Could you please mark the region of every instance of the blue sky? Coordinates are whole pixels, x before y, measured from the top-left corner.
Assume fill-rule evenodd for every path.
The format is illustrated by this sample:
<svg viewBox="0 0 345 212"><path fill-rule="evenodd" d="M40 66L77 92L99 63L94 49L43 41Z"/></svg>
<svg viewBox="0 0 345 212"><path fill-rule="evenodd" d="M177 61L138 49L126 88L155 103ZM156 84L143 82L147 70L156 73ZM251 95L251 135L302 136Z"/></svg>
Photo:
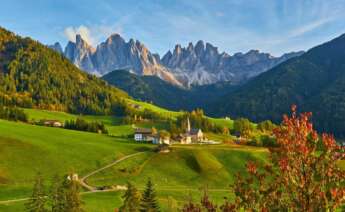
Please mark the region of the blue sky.
<svg viewBox="0 0 345 212"><path fill-rule="evenodd" d="M245 52L251 49L257 49L264 52L269 52L277 56L285 52L301 50L305 50L319 44L329 40L345 32L345 0L339 0L125 0L121 1L117 0L1 0L0 25L19 34L32 37L46 44L50 44L58 41L65 45L68 40L73 40L76 33L81 33L83 38L95 46L113 33L120 33L125 39L134 38L143 42L151 51L163 54L169 49L173 49L177 42L183 45L200 40L209 42L230 54L241 51Z"/></svg>

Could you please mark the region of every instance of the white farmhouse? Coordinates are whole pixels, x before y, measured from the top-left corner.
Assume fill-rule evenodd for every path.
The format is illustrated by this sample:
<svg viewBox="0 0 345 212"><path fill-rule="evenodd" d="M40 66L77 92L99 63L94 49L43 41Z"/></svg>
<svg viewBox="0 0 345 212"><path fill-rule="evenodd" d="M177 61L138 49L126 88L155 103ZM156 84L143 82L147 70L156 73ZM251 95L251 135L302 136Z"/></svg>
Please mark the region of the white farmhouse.
<svg viewBox="0 0 345 212"><path fill-rule="evenodd" d="M134 136L134 140L137 141L149 141L153 142L155 139L156 135L153 134L152 129L140 128L136 128L135 131Z"/></svg>

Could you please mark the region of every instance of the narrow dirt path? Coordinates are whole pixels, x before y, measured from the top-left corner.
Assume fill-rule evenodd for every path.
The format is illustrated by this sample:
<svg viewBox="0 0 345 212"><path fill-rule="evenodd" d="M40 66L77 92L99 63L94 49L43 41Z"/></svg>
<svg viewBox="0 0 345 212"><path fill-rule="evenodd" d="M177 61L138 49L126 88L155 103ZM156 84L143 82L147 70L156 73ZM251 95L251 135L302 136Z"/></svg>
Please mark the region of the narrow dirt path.
<svg viewBox="0 0 345 212"><path fill-rule="evenodd" d="M86 179L93 175L94 175L117 164L120 162L132 157L142 154L146 152L139 152L137 153L131 154L123 157L103 167L89 173L83 177L79 180L80 184L85 188L90 191L97 191L97 188L88 184L86 181Z"/></svg>
<svg viewBox="0 0 345 212"><path fill-rule="evenodd" d="M21 198L19 199L5 200L0 201L0 205L3 204L4 205L13 203L18 202L26 201L30 199L31 198Z"/></svg>
<svg viewBox="0 0 345 212"><path fill-rule="evenodd" d="M82 177L79 181L82 186L88 190L89 191L81 192L81 194L95 193L102 192L108 192L117 191L120 189L110 189L98 190L97 187L91 185L86 182L87 178L88 178L98 173L115 165L125 160L136 156L142 154L147 153L145 152L140 152L132 154L123 157L105 166L91 172ZM196 188L192 188L184 187L186 188L170 187L165 187L161 188L158 188L155 190L160 191L195 191L200 190ZM18 202L26 201L30 199L31 198L19 198L21 199L4 200L0 200L0 204L4 205L13 203ZM226 192L231 190L229 189L209 188L208 191L213 192Z"/></svg>
<svg viewBox="0 0 345 212"><path fill-rule="evenodd" d="M115 165L122 161L123 161L129 158L142 154L146 152L139 152L137 153L131 154L123 157L105 166L91 172L87 174L79 180L79 181L81 185L82 186L88 190L87 192L81 192L82 194L87 193L99 192L116 191L116 189L99 190L98 191L96 187L89 185L86 181L86 179L93 175L97 174L97 173L102 171ZM0 205L4 205L13 203L18 202L26 201L30 199L31 198L17 198L19 199L5 200L0 200Z"/></svg>

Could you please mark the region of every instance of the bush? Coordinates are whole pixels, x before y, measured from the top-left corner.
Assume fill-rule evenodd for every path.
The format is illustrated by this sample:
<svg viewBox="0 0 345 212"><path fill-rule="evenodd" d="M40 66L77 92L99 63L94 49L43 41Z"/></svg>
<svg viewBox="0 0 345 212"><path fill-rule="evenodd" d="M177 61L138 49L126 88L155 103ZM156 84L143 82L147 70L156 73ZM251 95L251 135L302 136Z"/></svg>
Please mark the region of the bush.
<svg viewBox="0 0 345 212"><path fill-rule="evenodd" d="M266 121L263 121L259 123L258 124L257 129L264 132L265 131L271 131L277 126L274 124L269 120L264 120Z"/></svg>
<svg viewBox="0 0 345 212"><path fill-rule="evenodd" d="M88 122L82 119L78 118L74 121L75 120L66 121L64 125L65 130L66 129L70 129L75 130L92 132L99 133L107 134L108 132L105 126L102 122L95 122L97 121L92 122Z"/></svg>
<svg viewBox="0 0 345 212"><path fill-rule="evenodd" d="M24 110L14 107L10 107L0 106L0 118L12 121L19 121L26 122L28 121L28 117Z"/></svg>
<svg viewBox="0 0 345 212"><path fill-rule="evenodd" d="M247 145L260 147L264 145L263 144L262 140L257 138L253 138L253 139L247 142Z"/></svg>
<svg viewBox="0 0 345 212"><path fill-rule="evenodd" d="M267 147L277 147L278 145L275 138L271 136L266 135L262 135L260 138L262 142L262 146Z"/></svg>
<svg viewBox="0 0 345 212"><path fill-rule="evenodd" d="M236 134L239 134L244 137L249 137L249 135L253 129L253 127L251 123L248 119L244 118L239 118L234 121L234 130Z"/></svg>

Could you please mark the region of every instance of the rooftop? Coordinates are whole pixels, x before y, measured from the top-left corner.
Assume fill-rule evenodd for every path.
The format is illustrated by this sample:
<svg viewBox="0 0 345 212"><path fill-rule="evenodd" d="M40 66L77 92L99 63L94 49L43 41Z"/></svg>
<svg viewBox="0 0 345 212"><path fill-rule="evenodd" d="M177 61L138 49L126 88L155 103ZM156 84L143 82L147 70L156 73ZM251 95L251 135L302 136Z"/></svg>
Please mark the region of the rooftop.
<svg viewBox="0 0 345 212"><path fill-rule="evenodd" d="M144 128L136 128L135 131L135 133L146 134L151 134L152 133L152 129Z"/></svg>

